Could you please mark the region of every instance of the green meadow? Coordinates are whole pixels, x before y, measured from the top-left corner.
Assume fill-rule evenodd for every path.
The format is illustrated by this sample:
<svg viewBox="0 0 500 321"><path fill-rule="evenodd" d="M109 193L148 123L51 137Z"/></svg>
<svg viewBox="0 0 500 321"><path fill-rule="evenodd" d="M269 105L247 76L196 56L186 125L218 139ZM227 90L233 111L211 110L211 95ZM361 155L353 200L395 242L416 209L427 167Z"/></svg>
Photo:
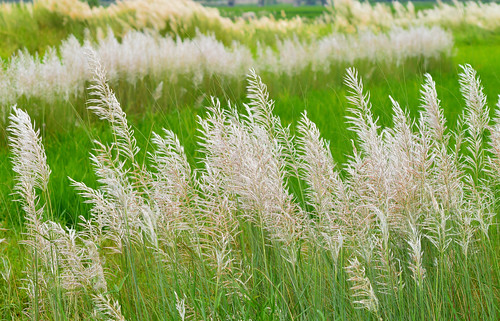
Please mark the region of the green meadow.
<svg viewBox="0 0 500 321"><path fill-rule="evenodd" d="M7 117L12 107L4 106L0 123L0 259L0 271L11 271L0 280L0 320L67 320L434 320L498 320L500 313L500 228L498 224L498 182L488 185L494 215L487 234L474 234L470 254L463 254L458 241L453 241L441 253L427 237L428 228L422 220L422 264L427 272L420 286L408 265L414 258L407 250L406 234L395 226L387 243L374 241L374 257L380 244L381 262L392 261L402 272L392 279L393 285L387 293L378 282L383 267L369 263L347 236L346 245L333 260L330 251L306 238L287 242L275 238L262 222L247 219L246 205L238 203L240 196L227 196L228 202L236 202L237 231L228 246L221 249L213 264L210 252L226 234L212 231L210 221L198 223L209 232L195 240L189 229L180 231L170 240L160 238L162 253L156 251L145 232L125 234L121 251L115 251L114 239L104 239L113 229L106 227L96 248L102 260L108 288L101 294L122 307L114 310L97 299L93 287L77 282L69 291L65 286L65 255L52 277L40 258L33 256L35 246L22 242L26 239L38 240L37 236L31 236L22 202L14 190L17 180L13 169ZM451 55L426 62L412 58L397 65L360 61L356 67L370 98L373 116L381 127L394 126L391 96L412 119L420 116L426 103L421 97L426 73L432 75L449 132L455 130L460 117L466 110L466 103L460 89L460 65L469 64L477 71L493 119L500 94L500 40L499 31L463 26L447 29L453 34L454 43ZM67 99L57 98L50 102L35 98L20 97L16 106L28 113L42 140L51 172L47 193L40 193L39 205L45 204L43 217L84 232L81 219L95 219L92 202L85 202L68 177L97 189L102 185L88 156L97 148L95 141L116 142L117 137L109 122L101 120L88 108L92 90L86 89L81 95ZM152 138L164 128L176 134L192 169L205 175L207 151L202 148L204 141L199 118L206 119L212 96L219 98L224 107L228 101L243 115L250 100L246 95L247 80L211 75L194 88L187 78L163 83L161 99L155 96L156 80L145 77L133 85L123 80L110 82L140 149L134 160L140 167L148 164L155 149ZM293 136L303 137L299 126L304 111L326 140L340 177L348 182L351 172L353 146L359 147L359 137L347 120L352 105L347 98L353 90L344 84L347 66L339 65L317 75L307 69L294 76L261 73L274 104L274 113ZM31 13L23 6L13 6L12 11L0 9L0 54L5 64L19 50L41 55L73 34L81 43L85 37L95 38L99 28L111 28L119 40L125 32L125 19L100 18L78 21L45 9ZM329 25L315 25L314 21L334 9L315 6L272 5L268 7L246 6L218 7L221 16L236 20L246 12L255 12L257 17L273 16L276 21L298 17L304 19L307 31L294 35L303 39L315 39L311 34L324 35L334 29ZM256 51L256 42L274 44L272 31L250 36L226 34L220 25L196 17L177 35L183 39L193 38L199 26L204 26L221 42L229 45L234 37ZM303 199L309 195L305 177L298 175L285 181L291 198L313 223L321 220L314 204ZM25 289L27 276L36 273L55 288L40 286L37 305ZM450 239L458 238L461 221L455 221L456 210L446 212L437 195L435 200L452 219L443 229L452 231ZM382 241L385 234L377 216L366 233ZM136 169L130 160L124 160L127 179L134 183ZM198 211L195 201L185 207L202 218L210 209ZM195 186L202 203L209 197L200 186ZM172 35L176 31L168 24L159 34ZM417 11L432 7L428 2L415 3ZM368 290L366 279L372 282L376 303ZM229 258L223 273L216 262ZM92 266L90 259L82 260L82 270ZM288 37L294 31L282 31L277 37ZM364 266L361 270L353 261L356 256ZM434 207L423 205L422 216ZM52 243L50 232L40 238ZM353 204L351 210L365 213ZM85 243L83 235L75 244ZM289 258L288 245L295 256ZM141 195L141 188L130 184ZM484 157L493 157L488 149ZM468 155L467 143L462 149Z"/></svg>

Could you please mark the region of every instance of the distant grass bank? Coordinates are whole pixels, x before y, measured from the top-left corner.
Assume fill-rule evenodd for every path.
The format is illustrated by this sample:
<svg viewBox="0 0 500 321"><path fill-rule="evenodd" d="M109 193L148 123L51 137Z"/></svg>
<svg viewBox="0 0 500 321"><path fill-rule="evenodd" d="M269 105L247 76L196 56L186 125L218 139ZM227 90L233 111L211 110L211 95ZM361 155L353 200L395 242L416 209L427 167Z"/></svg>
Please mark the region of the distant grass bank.
<svg viewBox="0 0 500 321"><path fill-rule="evenodd" d="M305 5L295 6L292 4L272 4L263 6L242 4L241 6L237 4L233 6L229 6L221 5L215 6L220 12L222 16L232 18L241 17L246 12L254 12L258 17L265 16L271 16L277 19L286 19L294 17L299 17L309 19L313 19L319 17L330 10L331 6L329 5L325 6L319 5ZM434 1L412 1L416 11L432 8L437 3ZM390 4L390 2L382 1L383 4ZM379 1L370 1L371 3L375 4ZM402 1L400 2L406 5L407 1ZM207 6L211 6L209 3Z"/></svg>
<svg viewBox="0 0 500 321"><path fill-rule="evenodd" d="M281 19L297 17L312 19L316 18L327 12L328 8L321 6L295 6L288 4L279 4L275 5L268 5L260 7L255 5L236 5L232 7L226 6L217 6L222 16L233 18L241 16L246 12L254 12L258 16L268 16L270 15L277 19Z"/></svg>

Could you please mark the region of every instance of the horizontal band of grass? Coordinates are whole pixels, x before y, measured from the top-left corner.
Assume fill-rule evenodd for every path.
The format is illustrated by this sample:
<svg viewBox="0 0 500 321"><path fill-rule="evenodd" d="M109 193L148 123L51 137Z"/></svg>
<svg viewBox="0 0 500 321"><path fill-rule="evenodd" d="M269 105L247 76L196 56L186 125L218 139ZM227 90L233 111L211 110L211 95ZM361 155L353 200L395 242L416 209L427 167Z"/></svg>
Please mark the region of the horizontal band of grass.
<svg viewBox="0 0 500 321"><path fill-rule="evenodd" d="M291 78L310 73L312 78L328 75L334 69L355 63L364 62L368 64L398 67L408 61L420 61L425 66L432 66L432 62L446 59L450 56L453 43L451 35L438 28L421 28L395 29L383 34L363 33L353 35L333 34L307 42L294 38L277 41L275 48L266 46L258 46L255 50L237 42L227 47L213 37L200 34L193 39L181 40L153 33L131 32L127 34L119 41L111 32L96 44L86 41L83 46L73 37L64 42L59 49L52 48L42 59L24 52L13 56L0 73L0 104L4 106L13 104L22 97L29 99L36 98L51 102L55 100L74 98L82 94L86 83L90 78L84 49L94 47L108 71L111 82L126 81L132 86L136 86L146 78L157 82L157 88L153 90L152 96L159 100L163 92L163 86L180 87L178 82L188 81L187 89L201 87L205 79L218 79L222 82L231 82L242 77L248 68L254 68L262 73Z"/></svg>
<svg viewBox="0 0 500 321"><path fill-rule="evenodd" d="M267 45L275 44L276 39L289 38L295 35L302 39L331 33L331 27L324 23L305 23L299 18L282 20L266 17L250 21L241 20L235 21L221 16L217 9L207 8L188 0L135 0L121 1L106 7L89 7L86 3L76 0L39 0L32 3L1 3L0 8L0 29L3 39L0 49L0 57L6 59L19 50L26 50L30 53L43 55L50 46L59 46L62 41L73 36L82 42L89 34L96 38L99 29L106 30L110 27L119 39L127 32L135 30L154 30L163 35L185 39L194 38L199 33L216 35L217 40L229 46L235 40L253 48L257 42Z"/></svg>
<svg viewBox="0 0 500 321"><path fill-rule="evenodd" d="M334 1L334 6L329 8L327 13L313 20L303 20L299 17L290 19L277 19L266 17L257 18L252 17L231 19L224 17L214 8L205 8L189 0L133 0L125 1L105 7L91 7L77 0L39 0L32 4L1 4L0 9L0 32L3 38L0 47L0 57L7 59L17 51L26 49L29 53L43 55L49 47L56 46L73 34L81 42L86 36L86 30L90 30L92 36L97 37L98 30L111 28L118 38L132 30L154 29L161 34L186 39L194 38L200 32L204 34L213 34L217 40L228 46L235 40L251 48L258 43L273 46L277 40L296 36L302 41L336 32L352 33L369 30L373 32L386 31L396 26L406 28L410 26L438 26L455 31L459 37L465 29L475 28L481 32L497 30L499 7L496 3L478 4L473 2L459 3L453 5L442 3L432 8L415 10L411 1L405 6L398 2L391 5L378 3L374 5L355 1Z"/></svg>

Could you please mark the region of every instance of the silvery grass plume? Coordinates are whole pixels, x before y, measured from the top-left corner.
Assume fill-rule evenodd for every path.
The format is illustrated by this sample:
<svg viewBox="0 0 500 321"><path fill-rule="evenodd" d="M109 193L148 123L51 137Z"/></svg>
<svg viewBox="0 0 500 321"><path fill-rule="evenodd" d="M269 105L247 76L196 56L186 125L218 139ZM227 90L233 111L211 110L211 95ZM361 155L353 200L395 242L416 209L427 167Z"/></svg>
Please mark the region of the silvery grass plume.
<svg viewBox="0 0 500 321"><path fill-rule="evenodd" d="M423 266L423 252L421 248L422 246L421 233L419 233L417 226L410 223L409 235L407 241L410 249L410 258L409 267L412 273L412 277L417 284L420 290L423 288L423 284L426 273L426 270Z"/></svg>
<svg viewBox="0 0 500 321"><path fill-rule="evenodd" d="M123 245L146 244L150 245L162 261L173 264L169 252L174 253L182 249L172 249L176 239L185 231L197 255L212 257L219 275L232 260L230 254L230 242L234 239L235 219L230 217L235 210L224 205L230 202L227 198L218 199L216 193L205 192L201 183L201 191L207 193L205 198L198 198L197 194L200 183L196 181L183 149L174 133L164 130L164 136L153 133L153 142L155 149L150 155L154 172L149 171L134 159L138 151L133 131L129 126L124 112L107 82L106 73L95 53L90 50L89 54L95 78L91 88L95 97L89 109L111 124L115 140L110 146L96 141L97 148L91 157L101 188L93 189L82 183L72 182L87 202L93 204L92 219L87 224L96 234L101 243L108 239L112 240L114 250L121 253Z"/></svg>
<svg viewBox="0 0 500 321"><path fill-rule="evenodd" d="M274 33L283 34L295 33L304 29L306 25L302 19L271 19L267 17L246 20L242 18L233 21L228 18L222 17L216 9L204 7L194 1L164 0L130 0L118 2L105 7L101 6L92 8L86 3L75 0L37 0L35 7L40 7L68 18L80 21L106 19L122 19L123 28L138 30L145 29L166 30L171 29L178 34L183 34L184 29L188 29L201 20L205 26L217 25L224 32L239 36L264 31L270 31ZM500 7L497 3L478 3L473 1L446 3L440 2L434 7L416 11L411 1L405 5L396 1L391 6L382 4L373 5L355 0L333 0L329 1L334 7L330 14L314 21L315 25L333 24L333 29L348 33L352 33L358 30L377 32L381 30L386 30L393 26L404 27L425 25L430 26L441 26L447 28L455 28L463 26L472 26L488 30L494 30L499 27ZM134 19L126 19L127 15L133 15Z"/></svg>
<svg viewBox="0 0 500 321"><path fill-rule="evenodd" d="M380 131L377 119L372 115L369 94L364 92L362 80L358 78L357 71L349 67L345 80L346 84L350 89L348 100L353 106L348 110L352 115L347 116L348 121L351 125L350 129L357 135L357 141L360 151L354 146L354 154L349 161L347 171L349 175L349 181L353 195L355 225L362 227L356 229L353 235L353 241L357 242L360 247L366 250L372 248L373 238L380 238L387 251L390 230L401 228L400 224L399 213L393 210L394 194L395 189L393 176L395 172L390 161L390 151L384 138L385 133ZM375 228L380 235L372 235ZM368 250L367 262L372 254Z"/></svg>
<svg viewBox="0 0 500 321"><path fill-rule="evenodd" d="M27 113L13 106L8 129L10 134L9 139L13 152L12 160L16 174L16 184L15 189L25 213L26 225L26 238L24 242L31 251L30 267L26 270L27 278L25 286L31 301L29 308L25 312L29 317L37 319L44 316L50 317L52 311L54 317L63 311L71 312L72 307L65 305L64 300L51 302L51 296L61 288L67 296L77 300L80 294L89 290L96 293L107 292L107 286L101 261L95 244L92 239L86 238L84 233L78 233L72 229L65 229L59 224L44 218L44 212L48 212L47 216L51 216L51 208L47 206L49 199L48 185L50 173L45 153L39 132L35 130ZM39 192L43 193L42 204L40 204Z"/></svg>
<svg viewBox="0 0 500 321"><path fill-rule="evenodd" d="M463 191L462 174L458 161L458 155L449 149L450 136L446 131L446 121L436 92L435 83L430 75L426 74L426 80L421 90L422 96L421 100L422 104L421 119L419 127L421 140L429 149L432 160L429 170L429 175L425 181L423 187L422 204L424 204L424 225L427 231L426 236L438 249L440 253L444 253L452 241L450 213L460 209L463 203Z"/></svg>
<svg viewBox="0 0 500 321"><path fill-rule="evenodd" d="M90 68L93 72L92 84L89 88L92 98L88 100L89 105L88 109L94 112L100 119L108 121L112 128L115 140L116 148L119 154L117 157L124 156L133 162L139 150L135 139L133 130L128 124L126 117L115 95L108 85L107 80L106 72L96 54L92 49L88 49L87 52Z"/></svg>
<svg viewBox="0 0 500 321"><path fill-rule="evenodd" d="M31 120L28 114L14 106L10 118L10 123L7 129L9 133L9 141L12 152L13 171L17 174L14 190L22 204L23 209L27 214L27 219L29 223L29 227L36 230L42 218L45 203L39 206L39 198L36 191L43 193L47 198L48 188L48 184L51 171L48 165L44 148L41 141L40 132L34 130Z"/></svg>
<svg viewBox="0 0 500 321"><path fill-rule="evenodd" d="M402 275L401 265L398 259L394 257L390 242L390 237L389 226L386 214L379 210L376 210L377 220L377 225L374 230L375 232L370 241L374 242L374 248L375 250L373 262L374 268L379 271L376 279L377 288L378 292L388 295L392 295L395 294L403 288L404 284L401 277Z"/></svg>
<svg viewBox="0 0 500 321"><path fill-rule="evenodd" d="M213 267L218 284L229 286L229 282L237 279L239 264L234 260L236 248L234 244L238 225L235 215L236 210L231 199L224 189L216 173L208 165L206 172L195 175L188 162L183 148L173 131L164 130L163 136L153 133L153 143L156 147L150 154L153 172L138 164L135 158L138 150L132 129L128 125L126 116L107 82L106 74L95 53L90 52L91 67L94 71L94 82L92 86L95 98L89 108L110 123L116 140L110 146L96 141L96 152L91 156L100 185L100 189L93 189L82 183L72 182L87 202L93 204L92 219L87 224L101 244L107 239L111 240L115 251L121 252L124 245L129 247L134 244L150 246L162 262L173 268L178 260L189 260L193 252ZM188 244L176 243L180 237ZM180 254L180 258L173 257Z"/></svg>
<svg viewBox="0 0 500 321"><path fill-rule="evenodd" d="M170 30L176 34L183 35L190 30L200 26L200 22L206 28L220 28L222 32L231 34L235 36L243 37L249 33L264 31L269 31L275 34L284 34L294 31L299 31L304 28L303 20L298 17L284 20L265 17L250 19L239 18L234 20L221 16L216 8L207 7L191 0L131 0L115 2L105 6L91 7L88 3L75 0L37 0L35 7L39 7L67 18L81 22L107 20L121 20L121 27L126 30ZM32 10L30 4L25 5Z"/></svg>
<svg viewBox="0 0 500 321"><path fill-rule="evenodd" d="M490 175L484 175L487 171L485 148L484 135L489 128L490 120L490 112L481 82L476 72L469 64L460 66L464 71L460 75L460 88L466 103L465 112L465 119L467 136L465 138L467 153L464 166L467 172L465 176L466 186L466 198L471 201L467 203L479 205L465 210L460 217L462 221L461 224L462 247L466 249L473 236L473 221L479 225L479 229L488 237L488 231L494 216L494 212L490 212L491 207L489 203L494 202L494 192L489 189L490 185L486 180L490 178Z"/></svg>
<svg viewBox="0 0 500 321"><path fill-rule="evenodd" d="M297 148L300 171L300 178L308 185L305 192L308 205L312 206L315 221L314 226L315 234L312 242L324 247L331 252L335 263L343 246L345 230L353 231L354 223L351 217L351 207L350 192L347 185L341 178L330 151L330 144L322 138L316 125L308 117L305 111L298 125Z"/></svg>
<svg viewBox="0 0 500 321"><path fill-rule="evenodd" d="M30 249L31 257L30 261L32 265L27 272L27 286L30 299L30 308L29 315L34 316L44 309L44 278L40 261L40 256L50 255L51 251L45 239L47 233L46 226L42 223L48 194L48 184L51 171L47 164L45 151L41 141L40 132L34 129L28 114L14 106L10 118L10 123L8 128L9 136L9 143L13 152L12 156L13 170L16 174L14 189L25 213L27 238L26 243ZM45 195L41 205L39 195L40 191ZM48 264L51 260L45 260ZM53 265L51 270L56 269Z"/></svg>
<svg viewBox="0 0 500 321"><path fill-rule="evenodd" d="M356 141L359 146L359 154L356 147L352 161L352 167L356 169L356 162L358 157L363 158L367 163L366 172L372 172L372 177L356 171L351 173L354 176L358 174L360 179L373 180L372 184L376 184L379 186L374 186L366 185L366 189L363 193L358 187L359 198L367 200L376 204L381 202L387 195L387 177L386 173L387 169L387 157L383 139L379 132L380 128L378 121L373 115L371 109L370 94L364 92L363 83L359 77L357 71L353 68L348 68L345 78L345 83L350 89L347 99L352 106L348 111L352 114L346 117L351 126L349 129L355 133L357 137ZM368 195L373 193L383 193L379 195ZM353 180L357 179L353 177Z"/></svg>
<svg viewBox="0 0 500 321"><path fill-rule="evenodd" d="M500 95L499 100L496 105L497 109L495 113L494 122L490 129L491 132L489 146L489 150L491 154L488 158L488 166L492 176L496 182L500 182Z"/></svg>
<svg viewBox="0 0 500 321"><path fill-rule="evenodd" d="M353 301L357 308L363 308L373 313L378 316L379 308L379 302L377 297L373 289L370 279L366 275L365 271L365 267L360 263L357 257L355 257L349 260L349 265L345 269L349 276L348 282L349 280L352 284L351 289L352 293Z"/></svg>
<svg viewBox="0 0 500 321"><path fill-rule="evenodd" d="M11 122L8 127L9 135L9 140L10 146L13 152L12 159L14 172L19 175L16 178L17 183L15 187L18 193L23 193L21 186L30 186L40 190L46 192L51 171L47 164L45 152L40 135L40 131L34 129L28 114L15 106L12 106L11 114L9 118ZM23 197L23 194L18 195Z"/></svg>
<svg viewBox="0 0 500 321"><path fill-rule="evenodd" d="M195 176L188 161L183 147L180 143L178 137L171 131L164 129L162 136L154 132L152 141L155 146L154 152L150 153L150 159L154 170L151 183L150 196L154 202L155 212L159 213L157 224L160 230L160 236L163 242L171 241L175 236L172 232L186 230L195 225L193 211L191 204L197 200Z"/></svg>
<svg viewBox="0 0 500 321"><path fill-rule="evenodd" d="M186 316L186 306L185 301L186 297L179 299L177 292L175 292L176 302L176 309L182 321L184 321Z"/></svg>
<svg viewBox="0 0 500 321"><path fill-rule="evenodd" d="M150 175L140 167L135 158L139 151L132 128L128 124L126 117L114 93L110 88L107 82L106 72L100 63L96 53L92 49L87 49L87 55L93 75L93 80L90 88L92 97L89 101L89 109L102 119L108 121L113 133L114 141L110 146L96 141L96 147L91 157L101 188L97 190L90 188L83 183L72 181L77 190L86 198L86 202L93 204L92 215L93 221L96 225L94 229L99 235L98 239L113 239L113 248L120 253L124 244L142 239L142 230L156 244L156 235L151 226L156 220L147 204L140 189L143 187L147 189Z"/></svg>
<svg viewBox="0 0 500 321"><path fill-rule="evenodd" d="M347 175L344 181L351 195L350 201L353 213L360 228L351 236L360 254L368 264L373 260L379 272L377 291L387 294L388 284L397 284L401 272L399 260L393 256L390 243L408 238L412 262L410 266L419 287L425 275L420 247L420 229L424 230L424 235L435 246L442 258L454 240L458 243L467 257L478 228L487 234L494 208L493 202L494 196L489 189L492 174L486 170L485 145L482 140L489 126L488 110L485 104L486 100L480 83L471 67L466 65L460 81L466 102L465 123L467 127L465 139L458 133L449 133L432 77L428 74L422 89L422 110L417 123L411 120L393 99L394 128L380 128L371 112L368 94L364 93L363 86L354 69L348 70L345 82L351 90L348 99L353 106L350 110L353 116L347 116L357 137L354 154L347 164ZM462 139L466 145L465 151L461 149ZM452 149L452 136L457 141Z"/></svg>
<svg viewBox="0 0 500 321"><path fill-rule="evenodd" d="M123 315L121 311L121 306L112 298L109 295L100 294L93 296L92 300L95 307L93 318L101 320L112 321L124 321L127 319Z"/></svg>
<svg viewBox="0 0 500 321"><path fill-rule="evenodd" d="M214 100L206 119L200 119L202 147L205 157L203 161L206 171L202 177L205 181L216 174L221 183L213 185L223 187L223 192L236 201L235 205L242 210L244 218L255 223L262 229L268 232L271 240L282 243L287 251L286 259L292 262L296 262L296 253L294 249L298 241L302 239L308 225L305 213L295 203L286 185L287 168L293 167L288 161L293 158L289 132L281 124L279 118L272 113L274 102L269 100L266 86L252 70L249 76L248 96L251 102L246 106L247 114L240 116L235 109L222 110L218 100Z"/></svg>

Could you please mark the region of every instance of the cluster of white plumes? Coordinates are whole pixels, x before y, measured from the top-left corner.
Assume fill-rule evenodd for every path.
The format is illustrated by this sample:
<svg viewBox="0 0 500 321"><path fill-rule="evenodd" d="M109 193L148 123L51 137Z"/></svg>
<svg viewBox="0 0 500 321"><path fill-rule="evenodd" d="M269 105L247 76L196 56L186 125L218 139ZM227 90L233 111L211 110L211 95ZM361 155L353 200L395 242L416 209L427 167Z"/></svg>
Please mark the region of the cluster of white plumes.
<svg viewBox="0 0 500 321"><path fill-rule="evenodd" d="M354 32L357 30L371 30L375 31L386 30L395 26L399 26L403 27L424 25L429 26L440 26L444 28L473 27L489 30L497 30L500 26L500 4L493 2L484 3L480 2L470 1L463 2L454 0L453 3L445 3L441 1L434 7L417 11L410 0L406 6L397 1L393 2L389 5L381 3L374 4L353 0L330 0L334 8L329 15L325 17L328 22L333 23L336 29L349 32Z"/></svg>
<svg viewBox="0 0 500 321"><path fill-rule="evenodd" d="M252 54L251 49L241 43L235 42L229 47L217 40L214 36L199 34L193 39L176 39L169 36L163 37L154 32L131 31L125 35L121 41L117 40L111 31L94 43L87 41L82 45L73 37L63 42L59 49L51 48L42 58L21 52L11 58L0 72L0 104L5 105L12 104L21 96L42 98L49 101L56 99L67 99L84 91L86 81L92 79L83 47L93 47L107 70L111 81L124 79L133 84L147 76L158 81L166 80L171 84L180 78L189 79L195 88L204 78L214 76L233 79L242 78L248 68L254 68L259 72L271 73L277 75L295 76L305 71L328 73L331 67L344 67L360 61L375 63L398 64L408 59L416 58L424 61L450 54L453 43L451 35L438 28L415 27L408 29L397 28L385 33L374 34L368 31L356 35L334 34L309 41L305 41L294 38L277 41L276 48L258 45L257 52Z"/></svg>

